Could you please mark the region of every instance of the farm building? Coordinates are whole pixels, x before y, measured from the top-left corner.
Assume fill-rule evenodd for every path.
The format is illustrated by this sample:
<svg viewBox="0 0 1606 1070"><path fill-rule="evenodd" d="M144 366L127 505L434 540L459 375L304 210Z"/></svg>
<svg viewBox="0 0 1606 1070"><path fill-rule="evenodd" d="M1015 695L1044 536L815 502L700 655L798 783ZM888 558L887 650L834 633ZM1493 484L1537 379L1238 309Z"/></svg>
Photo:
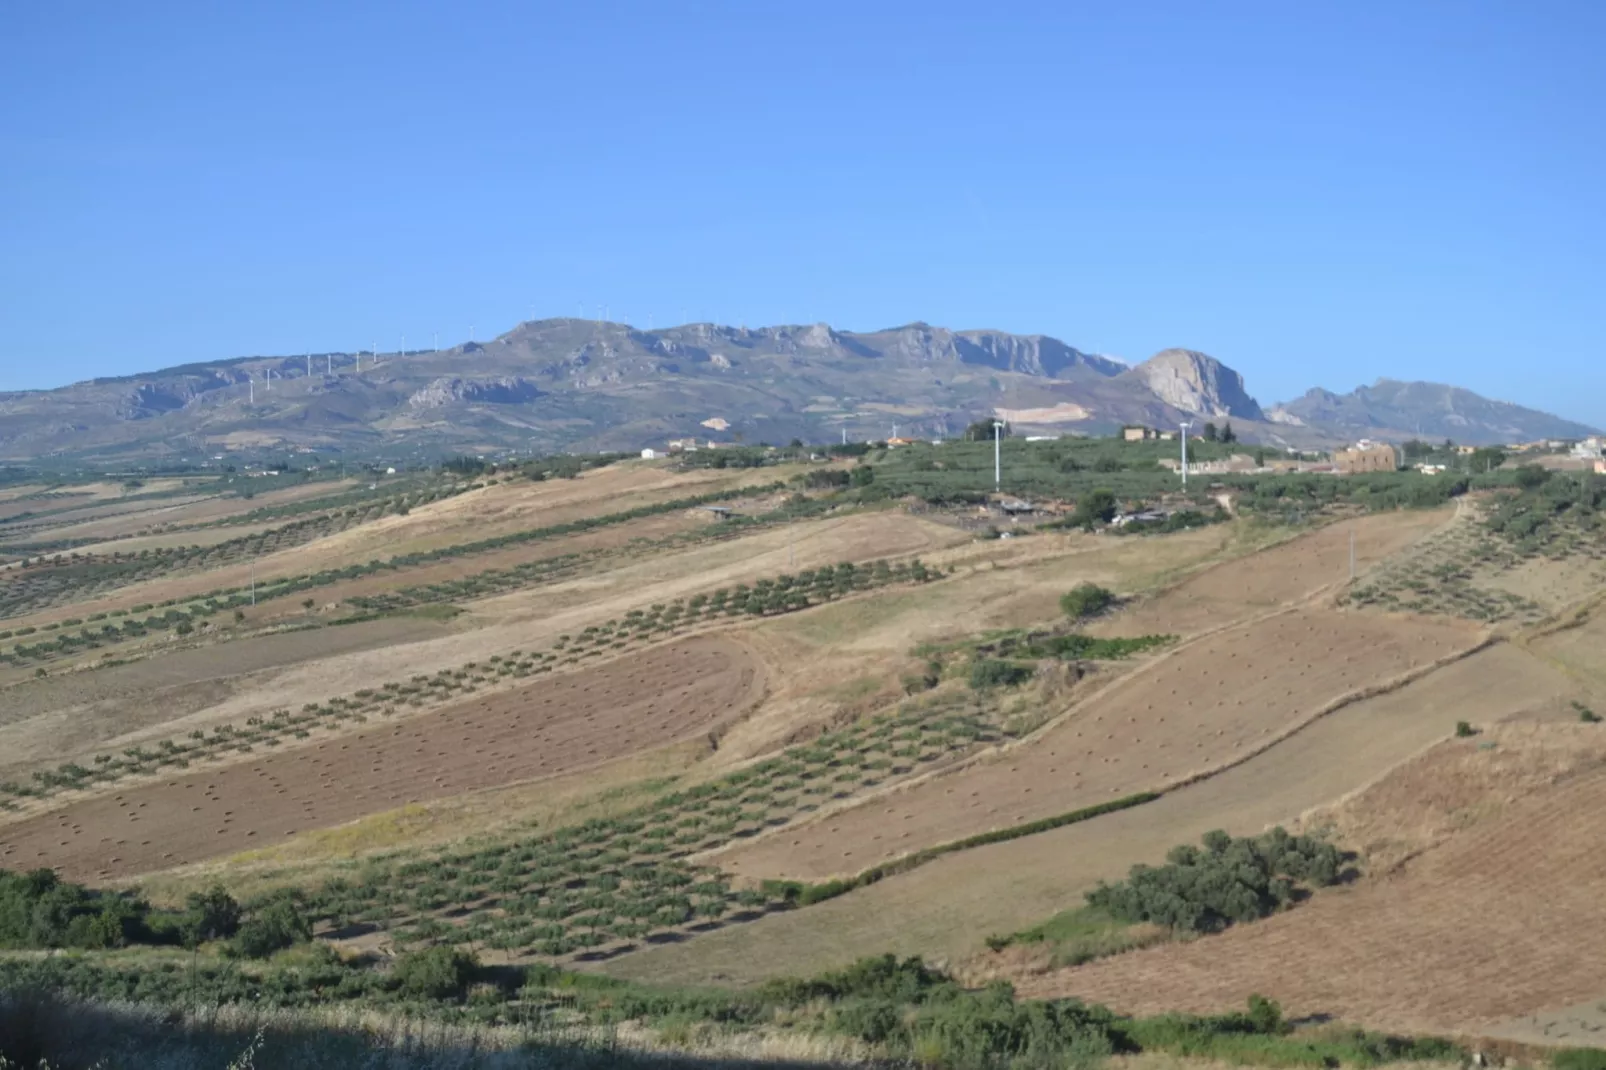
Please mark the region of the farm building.
<svg viewBox="0 0 1606 1070"><path fill-rule="evenodd" d="M1353 474L1371 472L1390 472L1399 470L1401 460L1399 448L1387 443L1375 443L1363 440L1351 448L1334 451L1333 461L1341 474Z"/></svg>
<svg viewBox="0 0 1606 1070"><path fill-rule="evenodd" d="M1144 426L1128 426L1123 428L1122 436L1125 441L1132 442L1138 442L1150 440L1156 438L1158 433L1155 429Z"/></svg>
<svg viewBox="0 0 1606 1070"><path fill-rule="evenodd" d="M657 459L660 455L657 451L651 448L645 448L641 450L640 455L642 459L652 460L653 459Z"/></svg>

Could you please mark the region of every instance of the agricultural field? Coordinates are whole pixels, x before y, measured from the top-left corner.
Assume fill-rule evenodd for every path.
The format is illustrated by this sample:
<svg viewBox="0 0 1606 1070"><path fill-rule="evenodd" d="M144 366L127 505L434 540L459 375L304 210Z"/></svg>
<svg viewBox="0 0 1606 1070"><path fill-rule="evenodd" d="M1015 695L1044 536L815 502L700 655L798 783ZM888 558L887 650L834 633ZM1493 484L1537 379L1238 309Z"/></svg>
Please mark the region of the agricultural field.
<svg viewBox="0 0 1606 1070"><path fill-rule="evenodd" d="M0 571L0 876L44 870L91 886L68 911L125 911L10 938L18 949L69 948L85 962L156 961L179 943L177 920L233 895L242 932L200 935L189 981L284 960L344 971L343 992L428 960L489 978L543 977L575 991L651 983L744 986L854 966L867 953L916 957L891 967L953 992L1005 979L1030 997L1085 997L1123 1011L1241 1012L1250 993L1273 994L1291 1015L1333 1014L1375 1028L1461 1030L1573 1014L1606 991L1589 969L1562 985L1560 942L1523 958L1509 999L1476 987L1484 963L1459 932L1498 895L1533 895L1517 876L1468 877L1473 843L1573 887L1596 880L1565 807L1594 805L1593 708L1606 705L1594 616L1593 491L1577 483L1232 476L1182 498L1154 445L1006 443L1024 493L1058 498L1047 518L1017 522L987 507L988 444L832 451L741 449L679 462L560 457L495 470L471 459L382 480L266 483L247 500L229 483L144 482L0 496L0 538L29 555ZM1280 823L1361 858L1361 876L1264 918L1191 940L1151 929L1078 966L1013 938L1078 908L1084 894L1215 830L1255 838ZM1383 947L1432 943L1396 988L1460 971L1470 1016L1447 1017L1445 995L1387 1001L1359 984ZM1118 533L1081 504L1163 500L1203 520ZM1355 961L1277 973L1260 949L1295 955L1302 940ZM504 1014L490 982L458 985L446 1006ZM1554 820L1540 860L1521 853L1517 828ZM1571 895L1545 919L1598 921ZM1409 938L1407 920L1443 901L1445 915ZM1336 934L1375 913L1377 933L1343 943ZM770 985L731 998L777 999Z"/></svg>
<svg viewBox="0 0 1606 1070"><path fill-rule="evenodd" d="M1606 994L1606 908L1597 892L1606 878L1606 854L1600 852L1594 817L1606 803L1606 735L1596 725L1513 725L1479 739L1448 741L1402 766L1335 812L1314 816L1373 835L1409 830L1418 839L1414 855L1350 887L1323 893L1293 912L1189 943L1154 948L1044 975L1024 987L1031 994L1073 995L1136 1013L1150 1007L1197 1012L1237 1004L1250 992L1275 986L1286 1010L1295 1014L1323 1013L1385 1029L1471 1033L1517 1018L1559 1011Z"/></svg>
<svg viewBox="0 0 1606 1070"><path fill-rule="evenodd" d="M1578 478L1540 473L1541 482L1517 491L1490 495L1477 502L1463 501L1455 522L1366 576L1346 595L1349 603L1388 610L1450 615L1492 623L1533 624L1606 590L1606 523L1602 523L1600 509L1606 505L1606 492L1595 485L1593 476Z"/></svg>
<svg viewBox="0 0 1606 1070"><path fill-rule="evenodd" d="M1216 631L1167 652L1076 702L1029 742L958 771L849 810L838 810L782 835L774 835L712 859L732 873L751 878L818 880L844 876L913 850L1143 792L1160 791L1243 760L1316 717L1338 701L1469 651L1482 640L1475 629L1426 621L1379 621L1315 610L1283 612L1243 626Z"/></svg>

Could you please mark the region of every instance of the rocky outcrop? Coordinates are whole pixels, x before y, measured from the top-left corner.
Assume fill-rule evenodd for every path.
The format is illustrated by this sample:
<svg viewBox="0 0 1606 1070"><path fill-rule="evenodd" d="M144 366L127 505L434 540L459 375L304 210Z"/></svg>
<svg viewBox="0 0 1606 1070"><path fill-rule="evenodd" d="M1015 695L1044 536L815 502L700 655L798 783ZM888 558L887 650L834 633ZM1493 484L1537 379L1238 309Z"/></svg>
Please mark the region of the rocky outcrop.
<svg viewBox="0 0 1606 1070"><path fill-rule="evenodd" d="M1124 374L1139 380L1165 403L1185 412L1203 416L1262 421L1266 418L1258 403L1247 394L1240 374L1204 353L1185 349L1166 349Z"/></svg>
<svg viewBox="0 0 1606 1070"><path fill-rule="evenodd" d="M408 398L409 407L416 409L437 408L457 402L501 404L518 404L533 401L543 395L534 383L519 377L502 377L487 379L466 379L458 377L442 377L434 380Z"/></svg>

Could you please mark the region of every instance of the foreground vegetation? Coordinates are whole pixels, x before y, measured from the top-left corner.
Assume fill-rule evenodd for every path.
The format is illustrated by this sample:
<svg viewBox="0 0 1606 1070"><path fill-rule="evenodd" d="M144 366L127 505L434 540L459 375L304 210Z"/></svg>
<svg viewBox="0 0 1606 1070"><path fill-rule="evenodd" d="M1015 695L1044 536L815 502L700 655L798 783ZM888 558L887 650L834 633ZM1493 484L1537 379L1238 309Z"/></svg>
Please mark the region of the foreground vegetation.
<svg viewBox="0 0 1606 1070"><path fill-rule="evenodd" d="M138 1037L138 1051L82 1052L80 1066L100 1057L108 1070L166 1065L156 1059L209 1054L213 1067L249 1048L256 1067L359 1065L355 1059L387 1051L393 1036L430 1060L385 1062L385 1066L500 1066L633 1065L648 1046L734 1050L776 1033L794 1036L835 1063L945 1067L963 1070L1089 1067L1116 1053L1156 1052L1282 1067L1373 1066L1387 1062L1460 1059L1462 1052L1446 1040L1393 1037L1340 1027L1294 1030L1274 1001L1256 996L1242 1013L1208 1016L1171 1015L1133 1020L1074 1000L1022 1001L1003 983L971 991L918 961L881 956L814 978L778 981L747 991L665 989L540 967L484 968L469 957L434 954L400 960L387 970L327 957L289 957L269 965L184 961L128 963L85 957L0 961L0 991L14 994L0 1003L0 1052L28 1062L72 1052L76 1036L92 1035L106 1001L171 1013L162 1031L123 1028ZM300 1029L314 1007L324 1016L345 1007L371 1011L362 1028ZM420 1022L434 1022L440 1046L414 1042ZM50 1027L72 1016L83 1024L65 1034ZM620 1037L633 1029L641 1039L635 1053ZM523 1053L495 1061L494 1050L506 1047Z"/></svg>

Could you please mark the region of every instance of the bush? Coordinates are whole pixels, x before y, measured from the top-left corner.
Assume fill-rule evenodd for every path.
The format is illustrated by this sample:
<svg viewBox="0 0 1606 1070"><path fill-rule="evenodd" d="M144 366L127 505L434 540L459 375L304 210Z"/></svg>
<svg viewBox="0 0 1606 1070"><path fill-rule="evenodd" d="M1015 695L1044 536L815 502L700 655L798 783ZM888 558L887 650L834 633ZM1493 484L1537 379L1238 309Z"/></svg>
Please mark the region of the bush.
<svg viewBox="0 0 1606 1070"><path fill-rule="evenodd" d="M473 981L481 965L472 954L448 946L436 946L399 956L390 976L392 983L404 993L422 998L436 1000L461 997Z"/></svg>
<svg viewBox="0 0 1606 1070"><path fill-rule="evenodd" d="M1000 659L984 658L975 661L970 672L969 683L973 689L981 690L996 687L1014 686L1025 681L1032 673L1031 667Z"/></svg>
<svg viewBox="0 0 1606 1070"><path fill-rule="evenodd" d="M1261 919L1293 903L1300 893L1300 885L1327 886L1338 881L1344 858L1336 847L1311 837L1292 836L1280 827L1261 837L1235 839L1220 830L1205 835L1202 849L1186 845L1172 849L1164 867L1134 866L1125 882L1100 886L1086 896L1088 903L1128 922L1148 922L1183 931L1217 932L1233 924Z"/></svg>
<svg viewBox="0 0 1606 1070"><path fill-rule="evenodd" d="M275 952L311 940L311 921L300 904L294 898L286 896L273 900L256 912L240 926L233 942L235 952L247 958L264 958Z"/></svg>
<svg viewBox="0 0 1606 1070"><path fill-rule="evenodd" d="M1061 610L1069 617L1078 621L1092 617L1102 612L1115 602L1115 595L1108 590L1092 583L1083 583L1062 595L1060 599Z"/></svg>
<svg viewBox="0 0 1606 1070"><path fill-rule="evenodd" d="M1456 723L1455 730L1455 736L1458 738L1467 738L1475 736L1477 732L1468 721L1461 720Z"/></svg>

